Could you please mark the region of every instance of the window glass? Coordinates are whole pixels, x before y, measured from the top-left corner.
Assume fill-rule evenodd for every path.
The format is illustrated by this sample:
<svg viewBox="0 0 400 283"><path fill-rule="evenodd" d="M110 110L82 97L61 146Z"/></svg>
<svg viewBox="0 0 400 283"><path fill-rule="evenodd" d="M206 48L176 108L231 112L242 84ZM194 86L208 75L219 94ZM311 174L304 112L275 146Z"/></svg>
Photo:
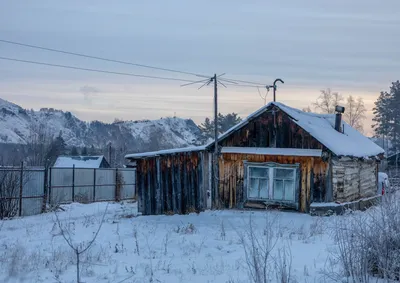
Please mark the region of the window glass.
<svg viewBox="0 0 400 283"><path fill-rule="evenodd" d="M248 197L250 199L268 199L268 184L269 168L265 167L254 167L250 166L249 169L249 174Z"/></svg>
<svg viewBox="0 0 400 283"><path fill-rule="evenodd" d="M293 179L293 169L289 169L275 168L275 178L280 179Z"/></svg>
<svg viewBox="0 0 400 283"><path fill-rule="evenodd" d="M258 198L259 190L259 179L255 178L250 178L248 193L248 197L251 198Z"/></svg>
<svg viewBox="0 0 400 283"><path fill-rule="evenodd" d="M284 191L283 181L281 180L275 180L274 185L273 195L275 200L281 200L283 199Z"/></svg>
<svg viewBox="0 0 400 283"><path fill-rule="evenodd" d="M268 176L268 168L256 167L250 167L250 177L258 177L267 178Z"/></svg>
<svg viewBox="0 0 400 283"><path fill-rule="evenodd" d="M269 191L272 190L272 199L279 201L288 201L292 202L295 201L295 169L291 168L284 168L280 167L276 168L272 167L264 167L258 166L248 166L248 180L247 197L250 199L261 200L270 198L269 195L270 195ZM272 184L271 182L272 187L270 188L269 178L269 174L270 170L275 170L272 172L274 177Z"/></svg>
<svg viewBox="0 0 400 283"><path fill-rule="evenodd" d="M295 190L294 181L292 180L285 180L284 183L284 199L288 201L294 201L294 194Z"/></svg>
<svg viewBox="0 0 400 283"><path fill-rule="evenodd" d="M268 199L268 179L260 179L260 184L261 190L260 188L260 193L259 197L262 199Z"/></svg>

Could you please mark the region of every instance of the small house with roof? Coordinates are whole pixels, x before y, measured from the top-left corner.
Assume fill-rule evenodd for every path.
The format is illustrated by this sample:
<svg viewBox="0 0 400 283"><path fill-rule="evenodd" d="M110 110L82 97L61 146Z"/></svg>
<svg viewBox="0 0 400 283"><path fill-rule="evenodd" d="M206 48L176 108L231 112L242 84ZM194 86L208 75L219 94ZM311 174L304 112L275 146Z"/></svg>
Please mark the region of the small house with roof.
<svg viewBox="0 0 400 283"><path fill-rule="evenodd" d="M110 166L105 157L101 155L102 156L60 156L57 158L53 167L56 168L73 168L71 167L80 168L110 168Z"/></svg>
<svg viewBox="0 0 400 283"><path fill-rule="evenodd" d="M139 212L146 214L185 213L207 209L240 208L264 208L268 206L288 207L303 212L318 212L321 208L328 209L351 204L357 208L362 201L371 201L377 198L378 164L385 154L383 149L342 120L342 114L318 114L304 112L277 102L271 102L258 110L218 137L218 155L214 154L215 141L203 146L125 155L129 165L134 163L137 170L137 181ZM216 167L213 158L218 160Z"/></svg>

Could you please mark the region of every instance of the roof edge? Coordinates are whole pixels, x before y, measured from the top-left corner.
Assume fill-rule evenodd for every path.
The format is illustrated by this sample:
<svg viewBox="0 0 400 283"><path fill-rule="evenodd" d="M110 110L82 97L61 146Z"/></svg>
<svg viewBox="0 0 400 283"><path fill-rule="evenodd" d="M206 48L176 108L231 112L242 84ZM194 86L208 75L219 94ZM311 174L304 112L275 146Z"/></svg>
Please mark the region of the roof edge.
<svg viewBox="0 0 400 283"><path fill-rule="evenodd" d="M201 151L206 149L206 146L196 146L194 147L189 147L173 149L163 150L148 152L129 154L125 155L125 159L139 159L144 158L153 157L161 155L165 155L179 153L188 152L192 152Z"/></svg>

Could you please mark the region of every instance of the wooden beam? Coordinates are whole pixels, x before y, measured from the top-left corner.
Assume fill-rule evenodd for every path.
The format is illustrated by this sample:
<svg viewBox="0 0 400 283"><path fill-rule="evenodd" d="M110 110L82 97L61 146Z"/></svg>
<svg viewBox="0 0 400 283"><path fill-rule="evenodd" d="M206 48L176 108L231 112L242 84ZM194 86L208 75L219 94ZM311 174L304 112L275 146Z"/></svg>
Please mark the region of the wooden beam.
<svg viewBox="0 0 400 283"><path fill-rule="evenodd" d="M156 157L156 176L157 174L156 183L156 191L155 195L156 203L156 214L161 214L163 213L162 206L163 199L162 194L161 179L161 175L160 156Z"/></svg>

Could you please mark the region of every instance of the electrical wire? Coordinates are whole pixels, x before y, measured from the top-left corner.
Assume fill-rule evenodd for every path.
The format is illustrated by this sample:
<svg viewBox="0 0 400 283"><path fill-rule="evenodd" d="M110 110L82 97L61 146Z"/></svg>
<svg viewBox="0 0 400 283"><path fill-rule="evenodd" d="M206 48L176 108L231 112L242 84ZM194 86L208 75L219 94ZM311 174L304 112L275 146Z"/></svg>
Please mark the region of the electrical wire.
<svg viewBox="0 0 400 283"><path fill-rule="evenodd" d="M82 57L99 60L110 62L118 63L127 65L131 65L146 68L158 70L171 72L190 75L198 76L203 77L208 77L203 75L190 72L181 71L168 68L157 67L148 65L130 62L112 59L96 56L89 55L81 53L72 52L68 51L45 47L17 42L1 39L0 38L0 42L16 45L32 48L37 49L60 53L77 56Z"/></svg>
<svg viewBox="0 0 400 283"><path fill-rule="evenodd" d="M164 71L196 76L201 77L207 78L212 76L208 76L201 74L173 69L169 68L158 67L149 65L130 62L96 56L80 53L63 50L24 43L18 42L2 39L0 39L0 42L15 45L36 49L65 54L82 57L99 60L134 66L151 69ZM247 85L239 85L245 87L252 87L250 85L254 85L259 87L265 87L265 84L250 81L240 80L228 78L218 78L221 80L234 84L240 83L249 84ZM217 77L223 76L222 74Z"/></svg>
<svg viewBox="0 0 400 283"><path fill-rule="evenodd" d="M121 72L109 71L98 69L85 68L72 66L42 62L26 60L19 59L6 57L0 57L1 60L4 60L13 61L32 64L49 66L70 69L87 71L94 72L111 74L128 76L146 78L153 79L168 80L173 81L188 82L192 83L193 81L185 79L174 78L168 77L155 76L138 74L127 73Z"/></svg>

